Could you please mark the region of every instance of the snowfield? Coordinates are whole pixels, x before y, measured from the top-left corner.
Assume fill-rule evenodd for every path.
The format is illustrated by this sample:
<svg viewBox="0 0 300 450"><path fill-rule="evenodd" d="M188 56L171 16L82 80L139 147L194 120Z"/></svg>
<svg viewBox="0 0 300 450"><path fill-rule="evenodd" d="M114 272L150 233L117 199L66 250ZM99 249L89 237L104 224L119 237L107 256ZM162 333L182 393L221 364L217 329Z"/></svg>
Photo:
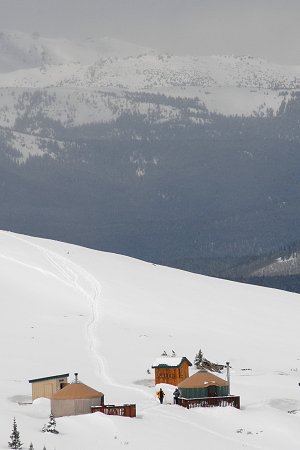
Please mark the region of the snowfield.
<svg viewBox="0 0 300 450"><path fill-rule="evenodd" d="M2 358L0 390L1 437L0 449L6 449L15 415L24 450L33 442L35 449L60 450L90 450L126 448L134 450L198 447L210 449L298 449L300 440L300 377L299 324L300 304L299 295L215 279L158 266L119 255L104 253L67 244L19 235L8 232L0 232L1 317L0 336ZM187 410L171 403L174 386L162 385L167 395L165 405L160 405L155 398L154 374L151 365L164 350L185 356L192 361L200 348L208 359L221 363L231 361L231 393L241 397L241 410L230 408L198 408ZM100 413L57 419L58 436L41 432L41 427L49 420L50 400L39 399L28 405L19 403L30 401L31 389L28 379L67 373L79 372L79 380L105 393L105 402L111 404L137 403L137 418L108 417Z"/></svg>

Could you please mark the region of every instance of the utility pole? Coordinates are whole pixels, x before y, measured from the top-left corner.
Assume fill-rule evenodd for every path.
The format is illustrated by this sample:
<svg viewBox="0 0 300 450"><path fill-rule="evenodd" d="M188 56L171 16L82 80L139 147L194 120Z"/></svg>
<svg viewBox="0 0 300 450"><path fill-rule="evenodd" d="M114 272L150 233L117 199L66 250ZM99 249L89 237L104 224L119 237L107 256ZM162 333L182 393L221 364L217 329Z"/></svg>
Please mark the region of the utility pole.
<svg viewBox="0 0 300 450"><path fill-rule="evenodd" d="M230 363L228 362L226 362L227 371L227 375L228 389L228 395L230 395Z"/></svg>

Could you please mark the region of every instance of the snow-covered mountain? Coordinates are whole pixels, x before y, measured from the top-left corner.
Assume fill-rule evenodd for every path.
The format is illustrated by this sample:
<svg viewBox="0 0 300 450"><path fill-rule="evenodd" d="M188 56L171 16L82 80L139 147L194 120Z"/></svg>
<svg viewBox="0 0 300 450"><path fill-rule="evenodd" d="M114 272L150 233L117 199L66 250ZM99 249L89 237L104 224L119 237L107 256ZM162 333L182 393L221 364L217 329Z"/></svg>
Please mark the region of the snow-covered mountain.
<svg viewBox="0 0 300 450"><path fill-rule="evenodd" d="M0 376L0 410L2 425L0 448L6 449L15 416L25 450L32 441L35 449L78 450L114 449L126 447L136 450L168 447L176 450L186 446L238 450L242 448L273 450L285 448L296 450L299 446L300 393L298 384L300 367L298 342L300 337L298 319L300 311L299 295L214 279L154 265L114 254L103 253L62 243L0 232L0 278L2 306L0 333L2 361ZM155 399L154 373L150 366L163 350L185 356L192 360L200 348L210 360L222 363L229 360L231 364L231 392L241 396L241 410L230 408L198 408L187 410L172 404L173 386L165 385L166 403L160 406ZM132 419L95 414L57 419L58 436L40 432L49 417L50 405L47 399L39 399L29 404L31 389L28 379L78 371L80 380L105 394L106 404L137 403L137 419Z"/></svg>
<svg viewBox="0 0 300 450"><path fill-rule="evenodd" d="M196 87L200 88L225 87L234 87L260 89L296 89L300 87L300 66L285 66L269 63L261 59L247 56L217 56L205 57L177 56L158 53L143 47L108 38L98 39L91 38L78 42L65 39L57 39L43 38L36 34L30 35L22 33L2 33L0 35L0 72L11 72L5 76L1 75L1 85L13 87L19 86L26 87L70 86L84 88L120 88L134 90L154 89L172 87Z"/></svg>
<svg viewBox="0 0 300 450"><path fill-rule="evenodd" d="M300 88L300 66L282 66L246 56L221 56L201 57L162 55L152 50L112 39L87 39L79 42L62 39L43 38L36 33L30 35L17 32L0 34L0 77L1 97L0 106L2 110L12 109L11 101L7 97L8 87L11 95L19 97L17 89L54 89L61 100L66 90L82 99L82 109L71 99L64 99L64 106L70 116L75 109L77 116L88 115L91 122L96 119L93 108L97 109L99 122L119 115L127 92L143 92L168 95L172 97L197 98L208 107L208 111L214 111L226 114L265 114L269 111L277 112L283 100L288 98L288 91ZM113 106L98 101L99 96L112 98ZM127 109L142 111L138 102ZM170 119L169 115L162 113L161 120ZM60 117L60 100L55 113ZM121 99L117 105L114 101L115 94ZM89 110L86 115L81 110ZM17 108L15 115L20 113Z"/></svg>
<svg viewBox="0 0 300 450"><path fill-rule="evenodd" d="M90 38L79 41L41 37L38 33L2 32L0 36L0 127L25 132L15 127L18 122L31 120L36 126L28 126L29 141L33 141L33 147L23 145L26 139L14 137L10 142L16 142L15 150L23 150L22 159L31 154L43 153L43 147L34 136L53 138L51 129L42 130L38 123L40 117L47 118L69 128L86 124L113 122L125 114L139 114L147 122L166 123L195 123L200 125L209 121L208 113L213 112L229 115L259 116L274 115L290 98L292 93L300 87L300 66L282 66L246 56L220 56L202 57L163 55L150 49L109 38ZM180 100L193 99L193 107L188 107L180 105Z"/></svg>

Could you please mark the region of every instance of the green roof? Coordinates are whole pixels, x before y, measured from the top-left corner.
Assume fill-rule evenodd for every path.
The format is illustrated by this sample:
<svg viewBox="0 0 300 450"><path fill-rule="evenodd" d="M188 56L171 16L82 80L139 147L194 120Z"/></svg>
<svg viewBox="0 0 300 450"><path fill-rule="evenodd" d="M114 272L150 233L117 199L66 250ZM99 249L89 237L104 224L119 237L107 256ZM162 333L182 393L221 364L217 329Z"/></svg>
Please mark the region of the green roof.
<svg viewBox="0 0 300 450"><path fill-rule="evenodd" d="M28 380L29 382L30 383L31 383L47 380L61 378L69 377L69 373L64 374L51 376L40 378Z"/></svg>

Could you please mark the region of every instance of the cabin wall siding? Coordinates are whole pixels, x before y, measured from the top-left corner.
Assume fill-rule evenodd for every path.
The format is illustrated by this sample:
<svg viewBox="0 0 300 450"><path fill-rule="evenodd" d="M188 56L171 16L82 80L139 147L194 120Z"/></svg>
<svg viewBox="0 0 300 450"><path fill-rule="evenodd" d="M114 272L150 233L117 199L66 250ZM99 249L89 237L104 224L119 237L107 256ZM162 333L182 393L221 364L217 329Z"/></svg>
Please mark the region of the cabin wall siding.
<svg viewBox="0 0 300 450"><path fill-rule="evenodd" d="M91 413L91 407L105 404L104 403L104 398L102 395L101 397L89 399L79 399L59 400L51 399L51 410L54 416L55 417L59 417L76 415L87 414Z"/></svg>
<svg viewBox="0 0 300 450"><path fill-rule="evenodd" d="M203 398L208 397L208 388L206 387L204 388L179 388L182 397L188 399L192 399ZM229 395L229 387L227 386L216 386L217 388L217 396L225 396Z"/></svg>
<svg viewBox="0 0 300 450"><path fill-rule="evenodd" d="M33 382L32 383L32 400L42 397L50 399L53 394L57 392L60 388L61 383L67 384L69 378L65 377L60 377L62 378L51 379Z"/></svg>
<svg viewBox="0 0 300 450"><path fill-rule="evenodd" d="M59 417L75 415L75 409L74 400L62 400L64 401L58 400L51 400L51 410L54 417Z"/></svg>
<svg viewBox="0 0 300 450"><path fill-rule="evenodd" d="M178 367L161 367L155 368L155 384L166 383L166 384L170 384L175 386L179 386L177 385L184 380L189 377L189 367L188 363L185 361Z"/></svg>

